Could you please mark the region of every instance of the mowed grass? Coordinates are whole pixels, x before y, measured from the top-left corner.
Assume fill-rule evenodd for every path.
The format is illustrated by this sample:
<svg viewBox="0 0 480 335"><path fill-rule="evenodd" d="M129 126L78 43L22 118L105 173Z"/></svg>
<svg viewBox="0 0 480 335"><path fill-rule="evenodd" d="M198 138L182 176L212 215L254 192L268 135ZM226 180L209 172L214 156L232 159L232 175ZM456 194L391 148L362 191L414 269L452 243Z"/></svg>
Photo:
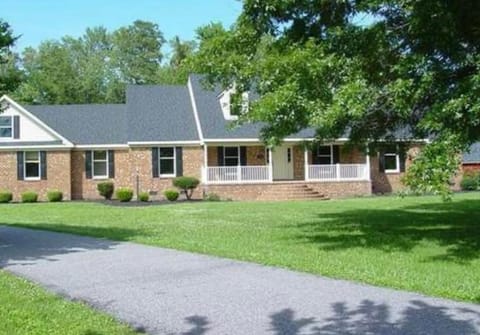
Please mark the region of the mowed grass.
<svg viewBox="0 0 480 335"><path fill-rule="evenodd" d="M268 203L254 202L188 203L147 207L112 207L97 203L78 203L7 205L1 207L0 224L74 233L191 251L266 264L337 278L342 278L377 285L420 292L426 294L480 303L480 193L456 194L452 202L444 203L439 197L381 197L319 202L313 201Z"/></svg>
<svg viewBox="0 0 480 335"><path fill-rule="evenodd" d="M67 301L59 297L46 292L39 287L23 279L18 278L0 270L0 334L17 335L42 335L46 334L53 335L105 335L109 334L122 335L132 335L136 333L127 326L119 323L109 316L95 311L81 303Z"/></svg>

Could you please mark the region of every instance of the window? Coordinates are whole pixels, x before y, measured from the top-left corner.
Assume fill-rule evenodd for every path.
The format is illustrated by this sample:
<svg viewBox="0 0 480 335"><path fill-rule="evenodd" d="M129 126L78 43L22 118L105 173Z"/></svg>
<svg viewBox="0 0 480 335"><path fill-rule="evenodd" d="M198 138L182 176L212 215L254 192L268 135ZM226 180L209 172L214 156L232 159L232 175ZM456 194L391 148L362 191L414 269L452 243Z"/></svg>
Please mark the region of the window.
<svg viewBox="0 0 480 335"><path fill-rule="evenodd" d="M399 155L397 152L397 148L395 147L389 147L385 152L384 156L385 172L388 173L396 173L400 172L400 162Z"/></svg>
<svg viewBox="0 0 480 335"><path fill-rule="evenodd" d="M108 178L108 155L107 151L103 150L104 151L93 151L93 177L99 179L104 179Z"/></svg>
<svg viewBox="0 0 480 335"><path fill-rule="evenodd" d="M163 147L159 148L159 166L160 176L174 176L176 175L175 156L175 147Z"/></svg>
<svg viewBox="0 0 480 335"><path fill-rule="evenodd" d="M239 147L224 147L224 166L238 166L240 162L239 153Z"/></svg>
<svg viewBox="0 0 480 335"><path fill-rule="evenodd" d="M41 175L40 170L40 153L38 152L24 152L24 179L27 180L39 180Z"/></svg>
<svg viewBox="0 0 480 335"><path fill-rule="evenodd" d="M13 123L12 118L11 116L0 116L0 138L12 138L13 134L12 123Z"/></svg>
<svg viewBox="0 0 480 335"><path fill-rule="evenodd" d="M330 144L325 146L318 146L317 151L318 160L318 164L324 165L328 165L333 164L333 148Z"/></svg>

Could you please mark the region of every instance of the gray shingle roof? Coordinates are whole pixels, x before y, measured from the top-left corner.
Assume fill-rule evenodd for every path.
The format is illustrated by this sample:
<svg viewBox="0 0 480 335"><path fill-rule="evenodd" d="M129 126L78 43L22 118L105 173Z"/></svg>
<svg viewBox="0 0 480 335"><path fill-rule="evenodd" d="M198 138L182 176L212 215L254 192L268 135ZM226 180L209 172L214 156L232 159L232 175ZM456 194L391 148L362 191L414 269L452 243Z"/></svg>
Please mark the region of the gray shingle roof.
<svg viewBox="0 0 480 335"><path fill-rule="evenodd" d="M480 163L480 141L476 143L472 144L469 149L469 151L463 153L463 163L465 164Z"/></svg>
<svg viewBox="0 0 480 335"><path fill-rule="evenodd" d="M129 130L128 141L134 142L143 141L192 141L199 140L190 97L187 86L162 86L152 85L132 86L127 87L127 94L128 124Z"/></svg>
<svg viewBox="0 0 480 335"><path fill-rule="evenodd" d="M126 144L127 137L126 120L126 106L121 104L93 104L91 105L40 105L24 106L26 110L32 113L51 128L67 139L75 144Z"/></svg>

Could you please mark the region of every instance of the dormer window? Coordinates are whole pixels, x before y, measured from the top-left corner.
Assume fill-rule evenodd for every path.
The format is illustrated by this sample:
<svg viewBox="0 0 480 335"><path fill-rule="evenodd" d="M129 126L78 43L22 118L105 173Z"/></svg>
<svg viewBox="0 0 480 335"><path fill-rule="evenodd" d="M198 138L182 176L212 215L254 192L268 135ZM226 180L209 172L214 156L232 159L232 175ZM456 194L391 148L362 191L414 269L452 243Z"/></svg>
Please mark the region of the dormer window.
<svg viewBox="0 0 480 335"><path fill-rule="evenodd" d="M240 115L248 111L248 98L249 100L248 91L241 94L237 94L233 88L226 90L219 95L219 100L225 120L237 120Z"/></svg>
<svg viewBox="0 0 480 335"><path fill-rule="evenodd" d="M0 116L0 138L12 138L13 136L13 120L12 116Z"/></svg>

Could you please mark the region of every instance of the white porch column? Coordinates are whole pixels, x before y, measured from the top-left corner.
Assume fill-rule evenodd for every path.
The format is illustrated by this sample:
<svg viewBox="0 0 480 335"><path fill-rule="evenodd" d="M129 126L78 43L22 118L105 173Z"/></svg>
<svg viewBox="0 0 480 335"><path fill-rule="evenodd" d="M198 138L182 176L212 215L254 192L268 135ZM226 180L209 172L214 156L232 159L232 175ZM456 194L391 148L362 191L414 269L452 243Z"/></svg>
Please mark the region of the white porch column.
<svg viewBox="0 0 480 335"><path fill-rule="evenodd" d="M306 146L305 145L304 152L304 180L307 181L309 180L309 174L308 167L309 169L308 158L308 150Z"/></svg>
<svg viewBox="0 0 480 335"><path fill-rule="evenodd" d="M369 181L371 180L371 167L370 156L368 144L367 142L366 155L366 166L365 179Z"/></svg>
<svg viewBox="0 0 480 335"><path fill-rule="evenodd" d="M269 164L268 168L269 174L269 181L272 182L273 182L273 170L272 153L272 149L270 148L268 148L268 156Z"/></svg>
<svg viewBox="0 0 480 335"><path fill-rule="evenodd" d="M208 147L205 143L204 145L204 158L202 175L203 181L206 184L208 184Z"/></svg>

